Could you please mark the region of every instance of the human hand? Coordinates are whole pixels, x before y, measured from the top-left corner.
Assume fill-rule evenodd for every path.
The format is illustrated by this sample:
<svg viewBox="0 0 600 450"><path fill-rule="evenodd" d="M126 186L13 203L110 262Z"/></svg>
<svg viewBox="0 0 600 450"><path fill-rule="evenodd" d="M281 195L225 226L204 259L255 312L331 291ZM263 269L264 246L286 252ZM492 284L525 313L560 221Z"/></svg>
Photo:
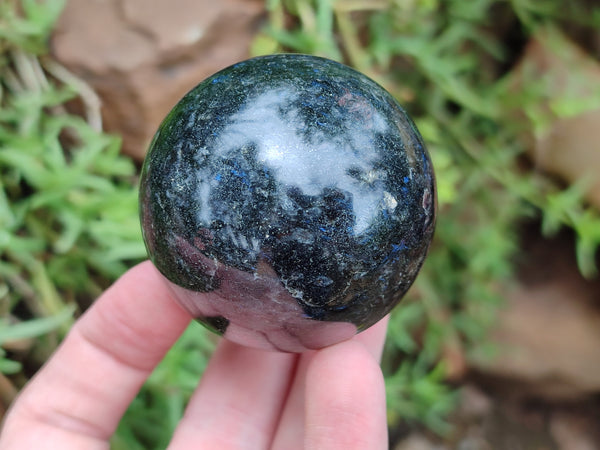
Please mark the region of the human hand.
<svg viewBox="0 0 600 450"><path fill-rule="evenodd" d="M384 342L387 321L384 320L350 340L327 348L298 355L267 352L243 347L225 340L220 342L172 438L169 449L345 449L387 449L387 435L384 382L378 363ZM190 317L175 301L152 264L145 262L133 268L104 293L74 326L54 355L21 393L9 411L0 435L0 450L61 449L106 449L121 417L147 377L190 322Z"/></svg>

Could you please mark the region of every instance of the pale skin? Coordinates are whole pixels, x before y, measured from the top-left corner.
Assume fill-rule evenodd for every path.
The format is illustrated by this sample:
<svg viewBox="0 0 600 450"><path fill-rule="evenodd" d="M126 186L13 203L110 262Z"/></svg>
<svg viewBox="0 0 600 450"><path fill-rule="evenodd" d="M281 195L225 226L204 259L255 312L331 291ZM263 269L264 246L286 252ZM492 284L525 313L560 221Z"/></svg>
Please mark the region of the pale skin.
<svg viewBox="0 0 600 450"><path fill-rule="evenodd" d="M379 363L385 337L387 319L350 340L321 350L308 352L301 355L269 352L247 348L221 340L173 436L169 449L260 449L376 450L388 448L384 383ZM148 261L130 270L102 295L74 326L55 354L23 390L6 416L0 435L0 450L52 449L77 450L106 449L120 419L147 377L191 321L190 316L174 300L156 270Z"/></svg>

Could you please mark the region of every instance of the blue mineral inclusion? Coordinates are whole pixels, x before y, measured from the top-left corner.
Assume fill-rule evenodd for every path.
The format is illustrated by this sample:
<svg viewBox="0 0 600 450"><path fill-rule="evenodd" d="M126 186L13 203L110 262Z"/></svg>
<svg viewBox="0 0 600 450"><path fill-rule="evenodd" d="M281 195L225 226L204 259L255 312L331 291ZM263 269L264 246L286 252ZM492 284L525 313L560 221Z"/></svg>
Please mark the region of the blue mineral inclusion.
<svg viewBox="0 0 600 450"><path fill-rule="evenodd" d="M198 85L179 102L160 126L150 147L141 175L140 212L145 243L150 257L184 307L206 326L241 344L290 352L318 348L344 340L377 322L396 305L413 282L423 262L435 228L435 181L431 162L417 128L396 101L378 84L347 66L326 59L303 55L282 54L249 59L221 71Z"/></svg>

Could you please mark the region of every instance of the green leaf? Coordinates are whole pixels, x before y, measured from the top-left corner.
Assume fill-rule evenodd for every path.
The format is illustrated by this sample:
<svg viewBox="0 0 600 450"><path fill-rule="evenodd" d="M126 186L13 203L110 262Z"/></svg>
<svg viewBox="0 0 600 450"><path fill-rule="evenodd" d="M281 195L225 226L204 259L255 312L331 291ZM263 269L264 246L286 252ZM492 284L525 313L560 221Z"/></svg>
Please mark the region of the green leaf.
<svg viewBox="0 0 600 450"><path fill-rule="evenodd" d="M8 359L9 358L0 357L0 373L8 375L12 375L17 373L21 371L22 365L18 362Z"/></svg>
<svg viewBox="0 0 600 450"><path fill-rule="evenodd" d="M15 324L0 323L0 346L7 342L36 337L47 333L56 329L61 325L65 323L72 318L74 311L74 307L68 307L53 316L37 319L33 319L23 322Z"/></svg>

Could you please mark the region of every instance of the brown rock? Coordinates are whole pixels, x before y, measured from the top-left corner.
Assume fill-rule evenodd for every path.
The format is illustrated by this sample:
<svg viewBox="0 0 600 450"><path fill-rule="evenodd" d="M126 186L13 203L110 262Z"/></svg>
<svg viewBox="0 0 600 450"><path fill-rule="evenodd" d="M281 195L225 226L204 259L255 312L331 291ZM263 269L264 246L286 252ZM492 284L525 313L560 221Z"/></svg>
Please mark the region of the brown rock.
<svg viewBox="0 0 600 450"><path fill-rule="evenodd" d="M531 128L528 134L529 152L536 166L540 169L558 176L571 183L584 180L588 182L587 199L600 209L600 120L600 64L557 30L552 28L541 28L528 44L520 63L511 75L512 82L522 101L523 113L531 120Z"/></svg>
<svg viewBox="0 0 600 450"><path fill-rule="evenodd" d="M205 78L218 70L247 57L250 43L258 29L265 2L257 0L69 0L52 39L52 50L55 57L93 87L103 100L102 112L106 129L122 135L124 139L124 150L138 159L143 158L148 144L161 121L176 102L188 91Z"/></svg>
<svg viewBox="0 0 600 450"><path fill-rule="evenodd" d="M600 109L579 114L574 117L564 118L556 121L549 131L537 140L537 144L533 149L534 162L546 170L562 177L567 181L571 183L582 181L589 184L587 191L587 198L596 208L600 209L600 150Z"/></svg>
<svg viewBox="0 0 600 450"><path fill-rule="evenodd" d="M573 244L570 239L554 239L549 241L538 238L535 243L525 247L522 252L530 258L521 268L520 286L510 293L504 309L500 312L492 338L498 349L496 357L471 357L470 366L486 376L496 379L496 388L507 388L506 395L527 396L532 395L557 400L575 400L592 393L600 393L600 283L584 280L577 270L572 253Z"/></svg>
<svg viewBox="0 0 600 450"><path fill-rule="evenodd" d="M548 283L548 285L521 289L512 295L506 308L499 318L499 325L494 335L501 348L499 357L487 363L479 364L484 371L530 383L531 390L537 394L553 397L570 397L600 391L600 315L595 307L572 298L573 293L558 283Z"/></svg>

